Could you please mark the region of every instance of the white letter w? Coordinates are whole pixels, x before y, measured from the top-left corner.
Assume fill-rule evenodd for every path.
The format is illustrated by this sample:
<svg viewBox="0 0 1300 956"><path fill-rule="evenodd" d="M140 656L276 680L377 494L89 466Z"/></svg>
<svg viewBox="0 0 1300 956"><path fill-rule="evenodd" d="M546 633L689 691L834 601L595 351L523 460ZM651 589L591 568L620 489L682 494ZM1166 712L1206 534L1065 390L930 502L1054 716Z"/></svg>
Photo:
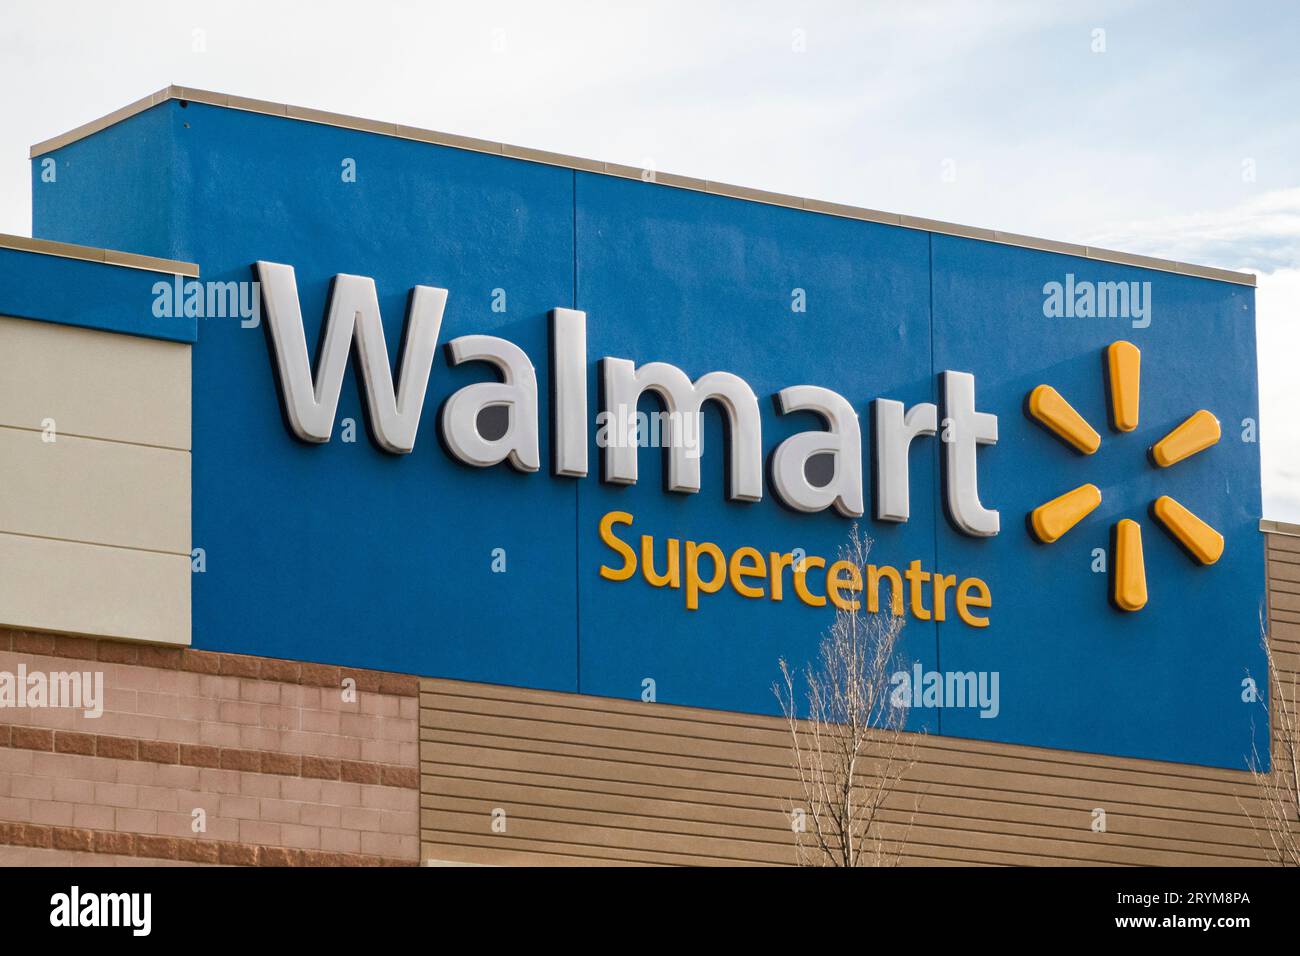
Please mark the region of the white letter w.
<svg viewBox="0 0 1300 956"><path fill-rule="evenodd" d="M443 289L427 286L414 286L409 300L398 388L394 388L375 284L370 277L339 274L333 282L314 379L308 355L294 268L287 265L260 261L255 264L261 285L286 415L294 434L305 441L322 443L330 441L348 357L354 336L372 436L381 449L397 454L408 453L413 449L448 293Z"/></svg>

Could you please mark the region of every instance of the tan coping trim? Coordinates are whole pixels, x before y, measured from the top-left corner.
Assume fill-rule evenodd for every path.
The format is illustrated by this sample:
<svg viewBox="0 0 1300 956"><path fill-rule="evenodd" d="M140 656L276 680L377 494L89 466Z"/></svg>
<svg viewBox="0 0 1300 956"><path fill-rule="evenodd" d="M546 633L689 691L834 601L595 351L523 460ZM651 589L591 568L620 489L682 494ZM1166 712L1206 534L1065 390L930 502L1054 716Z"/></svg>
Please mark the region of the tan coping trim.
<svg viewBox="0 0 1300 956"><path fill-rule="evenodd" d="M30 147L33 159L93 134L170 99L175 99L299 120L623 178L646 179L643 169L367 119L173 85L94 121ZM862 220L1027 248L1250 286L1257 285L1253 274L973 227L770 192L667 173L654 173L653 183L846 218Z"/></svg>
<svg viewBox="0 0 1300 956"><path fill-rule="evenodd" d="M1276 521L1268 519L1262 519L1259 526L1260 530L1264 532L1283 535L1300 537L1300 525L1296 524Z"/></svg>
<svg viewBox="0 0 1300 956"><path fill-rule="evenodd" d="M100 263L161 273L197 278L200 273L198 265L179 261L73 244L4 234L0 234L0 248Z"/></svg>

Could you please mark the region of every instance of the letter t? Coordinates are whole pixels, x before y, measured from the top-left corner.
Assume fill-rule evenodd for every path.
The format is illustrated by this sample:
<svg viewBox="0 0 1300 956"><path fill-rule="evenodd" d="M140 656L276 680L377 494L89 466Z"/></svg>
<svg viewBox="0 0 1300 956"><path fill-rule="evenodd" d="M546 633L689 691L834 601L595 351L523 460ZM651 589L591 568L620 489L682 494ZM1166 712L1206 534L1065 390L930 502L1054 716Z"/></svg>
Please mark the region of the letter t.
<svg viewBox="0 0 1300 956"><path fill-rule="evenodd" d="M979 499L977 464L977 446L996 444L998 436L996 415L975 411L975 380L973 375L964 372L944 371L943 376L945 427L942 437L945 445L945 474L946 498L950 519L957 528L968 535L985 537L997 535L1000 528L999 511L984 508Z"/></svg>

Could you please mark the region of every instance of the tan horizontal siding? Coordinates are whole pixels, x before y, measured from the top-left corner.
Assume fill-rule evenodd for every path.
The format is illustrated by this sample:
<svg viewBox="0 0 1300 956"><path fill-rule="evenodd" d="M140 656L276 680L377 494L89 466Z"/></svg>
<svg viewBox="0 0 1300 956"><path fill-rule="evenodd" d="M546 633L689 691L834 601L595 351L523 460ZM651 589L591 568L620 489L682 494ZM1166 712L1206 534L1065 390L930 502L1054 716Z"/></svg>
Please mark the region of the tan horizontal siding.
<svg viewBox="0 0 1300 956"><path fill-rule="evenodd" d="M739 811L768 813L793 791L793 787L754 788L746 793L689 786L676 775L659 775L633 768L620 779L564 775L501 765L511 761L487 756L451 764L423 761L421 770L431 783L439 781L437 790L426 790L426 795L458 792L456 780L470 780L518 787L551 788L557 791L572 791L571 799L592 791L591 783L598 778L601 784L591 798L606 797L613 801L622 796L656 802L662 813L678 812L670 805L680 803L702 820L729 820ZM946 809L953 814L989 819L1024 819L1063 826L1075 826L1081 801L1068 796L1054 800L1047 795L1025 794L1004 789L982 788L927 780L919 773L902 782L899 791L905 794L924 794L926 810ZM1235 805L1225 812L1182 807L1174 808L1111 800L1106 807L1123 815L1109 827L1112 833L1159 831L1173 836L1231 843L1241 838L1242 823Z"/></svg>
<svg viewBox="0 0 1300 956"><path fill-rule="evenodd" d="M423 859L494 865L771 865L796 861L787 811L800 794L789 761L789 733L783 721L769 717L426 678L420 694L421 827ZM1230 770L934 736L916 736L917 763L886 801L881 817L885 839L907 838L901 862L908 865L1259 865L1265 858L1249 816L1261 815L1257 791L1249 774ZM1300 669L1300 539L1269 534L1273 647L1283 678ZM1091 831L1093 808L1107 811L1107 833ZM505 833L492 832L492 812L505 810Z"/></svg>
<svg viewBox="0 0 1300 956"><path fill-rule="evenodd" d="M452 859L489 862L479 851L497 844L511 849L549 843L561 855L604 858L623 846L631 861L664 863L788 863L794 859L785 808L797 792L788 764L787 732L779 720L733 714L683 717L686 709L443 681L425 681L421 701L422 831L429 853L473 836ZM886 804L886 833L897 833L912 818L908 847L935 860L1003 863L1242 864L1261 860L1255 837L1239 805L1259 811L1245 773L922 736L918 764ZM1107 809L1108 833L1098 835L1090 830L1092 808ZM491 811L498 806L507 812L507 833L491 833Z"/></svg>
<svg viewBox="0 0 1300 956"><path fill-rule="evenodd" d="M1012 852L1037 852L1043 842L1057 847L1060 856L1081 863L1127 862L1144 864L1147 850L1181 854L1190 864L1199 861L1253 863L1258 853L1240 848L1242 833L1232 827L1204 828L1189 824L1159 828L1159 832L1142 833L1113 806L1109 816L1128 827L1129 832L1090 833L1087 811L1026 806L1013 813L995 801L940 796L928 790L907 789L892 794L883 817L893 833L913 822L909 845L962 846ZM759 808L693 803L667 796L660 800L593 793L566 787L541 787L527 783L516 786L509 812L528 823L528 833L537 833L536 824L572 824L585 827L598 814L603 828L626 831L630 843L664 840L697 852L746 861L790 863L790 838L787 819L774 800ZM471 828L482 825L481 806L500 795L500 782L442 778L437 781L438 796L426 795L422 803L422 827L443 827L456 815L464 815Z"/></svg>
<svg viewBox="0 0 1300 956"><path fill-rule="evenodd" d="M1267 546L1270 551L1282 551L1300 554L1300 535L1288 534L1267 534Z"/></svg>

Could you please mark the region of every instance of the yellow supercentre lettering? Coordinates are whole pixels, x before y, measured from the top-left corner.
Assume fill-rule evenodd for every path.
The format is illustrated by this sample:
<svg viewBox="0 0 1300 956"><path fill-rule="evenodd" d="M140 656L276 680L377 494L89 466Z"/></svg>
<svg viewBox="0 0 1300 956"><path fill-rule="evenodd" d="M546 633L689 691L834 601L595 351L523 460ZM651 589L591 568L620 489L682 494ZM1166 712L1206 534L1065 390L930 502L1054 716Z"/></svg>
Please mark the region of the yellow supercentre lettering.
<svg viewBox="0 0 1300 956"><path fill-rule="evenodd" d="M759 551L751 547L741 547L734 552L729 562L729 578L732 588L746 598L760 598L764 596L763 587L756 587L745 583L745 578L754 577L764 578L767 572L763 557Z"/></svg>
<svg viewBox="0 0 1300 956"><path fill-rule="evenodd" d="M685 558L686 570L686 607L692 611L698 609L699 592L714 593L721 589L726 578L727 562L720 548L709 542L698 543L687 540ZM699 556L706 553L713 562L713 576L703 581L699 576Z"/></svg>
<svg viewBox="0 0 1300 956"><path fill-rule="evenodd" d="M902 580L897 570L888 566L879 567L874 565L867 565L867 609L869 613L879 613L879 589L881 577L889 580L891 588L891 613L895 616L902 616L904 612L902 590Z"/></svg>
<svg viewBox="0 0 1300 956"><path fill-rule="evenodd" d="M989 621L987 617L979 617L969 612L968 607L990 608L992 603L990 592L987 584L980 579L971 577L964 580L959 587L956 601L958 613L963 622L973 627L982 628L989 626ZM979 593L972 598L970 592L974 589Z"/></svg>
<svg viewBox="0 0 1300 956"><path fill-rule="evenodd" d="M770 582L771 600L778 601L783 601L783 585L784 581L782 573L784 568L792 567L794 563L793 555L789 553L770 552L769 556L770 564Z"/></svg>
<svg viewBox="0 0 1300 956"><path fill-rule="evenodd" d="M834 606L842 610L857 611L862 604L855 598L843 598L842 591L847 590L852 593L860 591L862 587L862 579L861 572L857 565L850 561L840 560L831 566L827 576L827 593ZM848 575L847 580L840 576L844 573Z"/></svg>
<svg viewBox="0 0 1300 956"><path fill-rule="evenodd" d="M814 556L807 556L799 562L794 573L794 584L796 593L803 602L811 606L818 607L826 606L826 598L812 594L807 588L806 583L807 570L811 567L825 568L825 558Z"/></svg>
<svg viewBox="0 0 1300 956"><path fill-rule="evenodd" d="M655 587L669 586L673 588L680 588L679 543L678 539L672 538L667 539L667 573L661 576L655 572L653 554L654 540L652 536L643 535L641 539L641 563L643 575L648 583Z"/></svg>
<svg viewBox="0 0 1300 956"><path fill-rule="evenodd" d="M951 593L961 622L973 628L988 628L991 619L974 611L992 608L990 587L977 576L959 580L957 575L924 570L920 559L912 560L903 571L887 565L859 565L844 558L828 563L826 558L797 551L763 551L751 546L739 546L729 553L713 542L686 540L684 552L679 538L664 538L662 565L657 561L655 536L640 533L637 549L618 536L618 526L631 526L635 520L629 512L610 511L599 522L599 539L621 559L619 566L600 565L599 576L608 581L627 581L638 572L651 587L683 590L687 610L699 610L703 596L715 594L727 587L745 599L784 600L784 571L791 568L794 591L801 603L814 608L834 607L838 611L856 612L865 605L867 613L880 613L882 584L889 585L889 611L896 616L907 614L919 621L945 622ZM825 596L814 591L808 580L809 570L824 569Z"/></svg>
<svg viewBox="0 0 1300 956"><path fill-rule="evenodd" d="M599 527L599 531L602 542L624 558L624 566L616 570L602 565L599 572L602 578L614 581L626 580L635 574L637 563L636 555L632 548L616 536L613 530L614 525L619 524L631 525L634 519L630 513L618 511L611 511L602 517Z"/></svg>

